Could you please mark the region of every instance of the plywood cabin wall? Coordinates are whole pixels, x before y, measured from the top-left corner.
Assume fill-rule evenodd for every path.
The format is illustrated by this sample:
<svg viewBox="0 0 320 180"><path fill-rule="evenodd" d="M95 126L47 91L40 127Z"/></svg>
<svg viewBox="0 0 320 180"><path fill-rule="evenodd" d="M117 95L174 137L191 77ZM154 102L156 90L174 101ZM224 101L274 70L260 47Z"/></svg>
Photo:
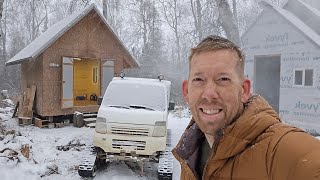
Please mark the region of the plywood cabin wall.
<svg viewBox="0 0 320 180"><path fill-rule="evenodd" d="M43 90L43 84L45 83L43 80L43 73L42 58L43 58L40 54L35 60L31 60L23 62L21 65L21 85L22 93L26 93L27 88L31 88L32 85L36 85L35 107L36 113L41 114L43 110L42 101L43 103L43 98L42 94Z"/></svg>
<svg viewBox="0 0 320 180"><path fill-rule="evenodd" d="M40 94L42 102L36 102L42 105L42 110L38 113L43 116L52 116L72 114L76 111L87 112L97 112L99 105L92 106L76 107L65 109L61 109L62 87L62 57L74 57L98 59L102 61L109 59L113 59L115 68L114 73L119 74L123 68L127 68L134 65L130 58L129 54L122 47L120 43L107 27L104 24L104 23L96 12L93 9L91 12L71 28L48 48L43 53L43 69L42 73L43 79L43 89L42 94ZM49 67L50 63L58 64L60 67Z"/></svg>

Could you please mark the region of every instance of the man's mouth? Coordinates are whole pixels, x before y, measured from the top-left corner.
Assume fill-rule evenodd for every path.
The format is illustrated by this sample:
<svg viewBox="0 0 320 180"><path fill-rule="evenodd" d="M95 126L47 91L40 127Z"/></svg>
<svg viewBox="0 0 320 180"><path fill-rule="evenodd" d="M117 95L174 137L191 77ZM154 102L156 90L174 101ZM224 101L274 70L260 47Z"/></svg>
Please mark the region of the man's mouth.
<svg viewBox="0 0 320 180"><path fill-rule="evenodd" d="M213 115L217 114L223 110L221 109L208 109L200 108L200 110L204 113L208 115Z"/></svg>

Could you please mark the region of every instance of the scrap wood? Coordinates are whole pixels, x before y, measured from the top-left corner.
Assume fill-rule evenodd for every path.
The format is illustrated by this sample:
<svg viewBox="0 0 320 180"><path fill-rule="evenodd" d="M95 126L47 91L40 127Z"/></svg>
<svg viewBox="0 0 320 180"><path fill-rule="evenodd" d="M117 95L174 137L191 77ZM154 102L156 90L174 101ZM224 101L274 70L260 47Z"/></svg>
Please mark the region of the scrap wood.
<svg viewBox="0 0 320 180"><path fill-rule="evenodd" d="M57 150L63 151L67 151L73 148L78 151L80 151L82 146L85 146L85 144L72 144L68 145L65 145L57 146Z"/></svg>
<svg viewBox="0 0 320 180"><path fill-rule="evenodd" d="M19 100L15 106L14 111L12 115L12 118L17 117L17 114L16 114L19 108Z"/></svg>
<svg viewBox="0 0 320 180"><path fill-rule="evenodd" d="M6 157L12 160L15 158L17 158L18 154L18 152L10 148L4 148L4 149L0 151L0 153L4 153L6 151L10 151L8 155L0 155L0 157Z"/></svg>
<svg viewBox="0 0 320 180"><path fill-rule="evenodd" d="M74 141L70 141L67 145L63 145L55 147L57 148L57 150L63 151L67 151L71 149L72 148L73 148L78 151L80 151L82 146L85 146L85 144L82 144L78 141L74 143Z"/></svg>
<svg viewBox="0 0 320 180"><path fill-rule="evenodd" d="M39 176L41 177L41 178L46 176L50 176L52 174L60 174L58 168L59 167L55 164L51 165L49 165L46 167L47 169L45 173Z"/></svg>
<svg viewBox="0 0 320 180"><path fill-rule="evenodd" d="M0 151L0 153L4 153L7 149L8 150L12 152L12 154L17 155L19 154L14 150L10 148L4 148L4 149Z"/></svg>
<svg viewBox="0 0 320 180"><path fill-rule="evenodd" d="M25 144L21 146L21 154L25 157L29 159L30 153L30 145L29 144Z"/></svg>

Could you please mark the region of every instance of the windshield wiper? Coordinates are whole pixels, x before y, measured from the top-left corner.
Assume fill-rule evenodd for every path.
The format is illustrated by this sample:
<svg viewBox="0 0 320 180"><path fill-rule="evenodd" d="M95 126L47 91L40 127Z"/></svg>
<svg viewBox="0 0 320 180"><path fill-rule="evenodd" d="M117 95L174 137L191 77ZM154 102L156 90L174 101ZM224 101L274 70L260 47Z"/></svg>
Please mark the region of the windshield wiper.
<svg viewBox="0 0 320 180"><path fill-rule="evenodd" d="M130 105L129 107L137 109L144 109L154 111L154 109L144 106L138 105Z"/></svg>
<svg viewBox="0 0 320 180"><path fill-rule="evenodd" d="M122 108L129 109L129 107L128 106L118 105L108 105L108 107Z"/></svg>

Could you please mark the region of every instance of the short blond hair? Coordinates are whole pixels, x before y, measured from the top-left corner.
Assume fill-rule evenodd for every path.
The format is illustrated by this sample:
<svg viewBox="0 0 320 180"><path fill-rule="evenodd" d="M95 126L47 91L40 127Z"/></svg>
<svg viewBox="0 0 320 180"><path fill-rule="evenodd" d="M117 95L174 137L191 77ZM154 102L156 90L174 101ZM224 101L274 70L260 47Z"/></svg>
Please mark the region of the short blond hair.
<svg viewBox="0 0 320 180"><path fill-rule="evenodd" d="M245 56L240 47L231 41L225 38L219 36L213 35L211 35L202 40L196 47L192 48L191 47L191 52L189 58L189 66L192 59L195 54L198 54L202 52L207 52L221 50L231 50L229 51L234 52L238 55L239 59L236 66L238 72L240 76L244 76L244 66Z"/></svg>

